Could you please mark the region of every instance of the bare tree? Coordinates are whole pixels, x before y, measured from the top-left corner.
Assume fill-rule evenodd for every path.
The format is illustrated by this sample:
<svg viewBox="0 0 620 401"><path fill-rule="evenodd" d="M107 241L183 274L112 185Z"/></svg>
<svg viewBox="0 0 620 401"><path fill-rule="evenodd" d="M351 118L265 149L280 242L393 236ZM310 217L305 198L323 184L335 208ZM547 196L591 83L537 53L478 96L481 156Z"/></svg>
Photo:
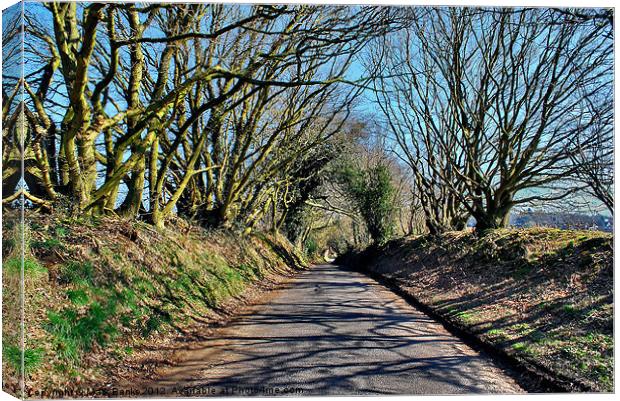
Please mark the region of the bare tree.
<svg viewBox="0 0 620 401"><path fill-rule="evenodd" d="M390 10L374 7L277 6L261 5L189 5L53 2L27 6L26 31L25 119L28 123L26 193L50 207L59 206L65 198L76 212L91 214L114 213L147 219L159 226L175 211L213 225L229 225L234 221L254 221L264 214L267 204L281 204L292 181L278 176L323 143L346 115L352 94L365 84L344 79L355 55L365 44L365 39L392 29ZM2 137L15 150L8 133ZM4 196L14 196L12 187Z"/></svg>
<svg viewBox="0 0 620 401"><path fill-rule="evenodd" d="M457 121L453 118L450 101L446 101L446 90L441 81L434 79L438 72L430 44L420 41L417 48L413 42L416 30L423 30L422 22L429 11L410 12L413 26L379 41L371 54L371 61L367 68L376 73L375 88L376 102L383 114L390 139L396 143L394 154L412 170L416 195L419 199L419 205L424 213L426 227L431 234L464 228L468 217L461 198L455 190L464 192L465 186L454 168L464 168L463 153L455 154L457 138L452 134L457 130Z"/></svg>
<svg viewBox="0 0 620 401"><path fill-rule="evenodd" d="M584 114L580 119L586 121L586 127L578 131L578 135L573 138L575 150L571 155L571 160L575 168L575 175L569 178L577 181L579 188L583 188L588 195L600 201L613 216L614 208L614 149L613 126L613 103L608 100L613 98L613 89L610 84L609 87L602 89L592 97ZM592 119L593 123L587 123Z"/></svg>
<svg viewBox="0 0 620 401"><path fill-rule="evenodd" d="M608 24L588 23L573 23L570 18L545 9L427 9L427 18L416 20L402 42L406 55L410 46L419 57L420 62L410 61L413 67L408 71L410 86L397 89L403 99L411 98L408 115L418 116L416 130L425 134L430 131L429 142L422 151L412 150L411 142L400 147L415 154L410 159L417 160L421 152L426 158L446 156L449 166L437 169L442 185L447 186L477 222L477 228L481 230L506 226L511 208L520 203L557 200L571 193L569 189L556 193L535 190L559 182L575 171L570 157L578 151L572 138L597 122L596 117L578 120L592 95L612 79L611 73L613 53ZM581 143L581 147L589 147L594 140L591 136ZM394 131L412 130L405 125L404 130L396 124ZM452 174L457 175L456 186Z"/></svg>

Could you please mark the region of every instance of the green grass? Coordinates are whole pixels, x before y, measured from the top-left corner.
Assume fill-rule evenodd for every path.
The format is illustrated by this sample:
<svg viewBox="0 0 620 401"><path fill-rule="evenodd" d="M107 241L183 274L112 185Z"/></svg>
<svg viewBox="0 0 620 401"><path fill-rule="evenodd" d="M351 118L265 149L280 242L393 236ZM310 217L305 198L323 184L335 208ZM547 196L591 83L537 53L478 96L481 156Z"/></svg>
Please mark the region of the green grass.
<svg viewBox="0 0 620 401"><path fill-rule="evenodd" d="M121 360L127 356L132 355L134 351L135 350L131 347L127 346L123 347L120 347L116 346L111 352L112 355L117 359Z"/></svg>
<svg viewBox="0 0 620 401"><path fill-rule="evenodd" d="M148 337L173 321L173 316L166 310L155 310L139 306L141 300L148 299L160 291L157 284L140 278L134 279L132 287L119 291L114 289L111 283L102 283L96 280L94 266L89 262L69 262L61 267L59 276L61 281L78 287L65 292L73 307L66 307L59 311L48 311L48 320L44 327L52 335L54 346L58 356L70 366L74 366L78 364L83 354L91 350L95 344L106 346L118 334L120 327L135 328L144 337ZM212 308L228 297L240 293L245 287L245 283L256 279L261 271L246 263L233 267L229 266L226 260L218 257L209 257L208 260L200 260L201 266L192 260L176 260L174 264L177 276L174 280L164 275L160 278L163 285L167 287L176 298L173 302L166 303L165 309L175 310L182 313L191 304L193 309L199 302L207 308Z"/></svg>
<svg viewBox="0 0 620 401"><path fill-rule="evenodd" d="M93 272L93 266L91 262L82 262L82 263L73 261L75 262L70 262L62 266L60 270L60 278L62 282L69 283L79 284L89 286L93 284L94 273Z"/></svg>
<svg viewBox="0 0 620 401"><path fill-rule="evenodd" d="M524 353L528 353L529 352L529 348L527 344L523 342L518 342L514 344L513 343L512 347L515 351Z"/></svg>
<svg viewBox="0 0 620 401"><path fill-rule="evenodd" d="M69 299L74 305L81 306L88 304L89 300L89 297L85 290L69 290L67 291L67 295Z"/></svg>
<svg viewBox="0 0 620 401"><path fill-rule="evenodd" d="M29 276L38 276L47 272L46 268L40 264L34 259L27 257L23 261L24 275ZM4 264L4 269L8 272L15 274L19 274L22 266L22 262L20 258L9 258Z"/></svg>
<svg viewBox="0 0 620 401"><path fill-rule="evenodd" d="M45 332L45 349L54 356L54 363L46 367L65 377L79 371L91 361L84 356L94 352L113 355L121 360L133 352L132 346L140 342L140 336L145 338L173 327L182 327L195 316L202 316L226 300L241 293L249 283L262 278L266 259L282 262L277 254L262 255L263 247L234 257L205 249L202 242L183 244L170 240L153 243L159 264L153 265L127 255L116 244L104 246L85 254L85 260L69 260L53 269L57 274L54 283L62 301L49 306L39 325ZM31 245L38 249L52 249L64 247L68 254L77 246L68 228L53 225L46 231L54 238L42 240ZM28 259L25 268L27 272L48 271L34 259ZM6 259L5 268L18 272L22 261ZM36 368L42 354L29 352L32 369ZM126 347L113 345L120 336L127 337L131 335Z"/></svg>
<svg viewBox="0 0 620 401"><path fill-rule="evenodd" d="M460 312L456 314L456 317L462 321L462 322L467 324L472 323L475 321L477 313L473 311L469 311L471 312Z"/></svg>
<svg viewBox="0 0 620 401"><path fill-rule="evenodd" d="M63 245L61 241L56 238L50 238L43 241L32 241L31 243L31 247L35 249L52 250L58 249L62 249Z"/></svg>
<svg viewBox="0 0 620 401"><path fill-rule="evenodd" d="M170 316L165 312L153 314L152 310L138 305L139 297L148 297L154 290L154 285L143 280L136 280L137 284L136 292L129 287L120 291L114 289L113 282L98 283L95 279L94 266L89 262L71 262L60 267L60 280L74 285L78 288L67 290L66 294L73 307L66 307L59 311L48 311L48 319L44 327L52 336L56 353L69 367L78 365L83 354L92 350L95 345L105 347L119 335L120 327L135 328L145 337L160 329L163 324L171 321ZM182 285L178 282L170 289L186 291L190 289L191 281L181 280ZM141 318L145 315L152 315L145 321Z"/></svg>
<svg viewBox="0 0 620 401"><path fill-rule="evenodd" d="M526 323L520 323L516 324L513 324L510 328L515 331L521 334L526 334L532 332L533 330L530 324Z"/></svg>
<svg viewBox="0 0 620 401"><path fill-rule="evenodd" d="M24 371L26 375L27 375L41 365L44 353L41 348L30 349L26 348L23 353ZM5 345L3 351L3 357L10 367L14 369L17 373L21 372L22 356L21 348L15 345Z"/></svg>
<svg viewBox="0 0 620 401"><path fill-rule="evenodd" d="M578 309L575 305L571 304L564 304L562 308L563 312L573 315L578 313L579 310Z"/></svg>
<svg viewBox="0 0 620 401"><path fill-rule="evenodd" d="M142 330L143 337L147 337L156 331L160 330L161 326L166 323L170 323L172 319L170 315L166 313L160 314L155 314L150 317L146 322Z"/></svg>
<svg viewBox="0 0 620 401"><path fill-rule="evenodd" d="M245 264L241 264L235 268L237 269L246 281L250 281L263 278L263 275L259 267L253 265Z"/></svg>
<svg viewBox="0 0 620 401"><path fill-rule="evenodd" d="M613 336L594 332L590 332L582 336L573 336L563 339L559 348L563 354L570 360L575 369L579 370L584 376L590 377L610 387L613 382L613 353L614 343Z"/></svg>
<svg viewBox="0 0 620 401"><path fill-rule="evenodd" d="M141 278L138 278L134 279L133 285L134 289L144 295L155 294L156 290L152 282L145 280Z"/></svg>
<svg viewBox="0 0 620 401"><path fill-rule="evenodd" d="M105 306L93 301L84 314L79 314L77 310L71 308L67 308L59 312L48 311L48 320L44 326L47 331L52 335L57 354L62 359L76 364L79 360L81 353L90 351L95 344L103 346L115 338L118 333L117 327L109 321L116 311L116 302L112 297Z"/></svg>
<svg viewBox="0 0 620 401"><path fill-rule="evenodd" d="M57 226L55 229L55 233L57 237L63 238L67 236L69 234L69 230L65 227L61 226Z"/></svg>
<svg viewBox="0 0 620 401"><path fill-rule="evenodd" d="M19 273L21 269L21 259L19 258L11 258L7 260L6 260L3 265L3 270L14 274L19 274Z"/></svg>
<svg viewBox="0 0 620 401"><path fill-rule="evenodd" d="M119 334L121 326L129 328L138 328L146 336L159 329L162 323L170 321L159 317L152 317L143 324L142 316L153 313L149 309L138 305L138 297L135 291L129 288L119 291L113 288L113 283L98 285L94 284L94 273L92 264L88 262L82 263L73 262L61 267L61 276L64 281L77 285L77 289L66 290L66 294L72 305L59 311L48 311L48 320L43 327L53 336L53 343L58 356L70 366L76 366L79 362L83 353L90 351L97 344L104 347L116 338Z"/></svg>
<svg viewBox="0 0 620 401"><path fill-rule="evenodd" d="M507 333L504 330L500 329L492 329L488 331L487 330L487 334L491 336L503 338L504 336L505 338Z"/></svg>

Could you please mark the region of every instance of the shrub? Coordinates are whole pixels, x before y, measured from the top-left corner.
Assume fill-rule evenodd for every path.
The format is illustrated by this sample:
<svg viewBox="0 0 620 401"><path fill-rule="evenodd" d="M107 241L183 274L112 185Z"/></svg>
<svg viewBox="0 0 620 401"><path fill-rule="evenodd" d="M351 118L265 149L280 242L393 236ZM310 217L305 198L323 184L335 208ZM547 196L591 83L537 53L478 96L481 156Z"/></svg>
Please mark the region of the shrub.
<svg viewBox="0 0 620 401"><path fill-rule="evenodd" d="M390 239L394 231L394 217L395 213L394 198L396 190L391 180L391 175L387 165L380 163L368 168L359 168L347 163L341 170L338 178L355 203L360 214L363 218L373 242L380 246Z"/></svg>
<svg viewBox="0 0 620 401"><path fill-rule="evenodd" d="M311 238L308 238L304 244L305 250L307 256L312 256L316 254L318 247L318 246L315 240Z"/></svg>

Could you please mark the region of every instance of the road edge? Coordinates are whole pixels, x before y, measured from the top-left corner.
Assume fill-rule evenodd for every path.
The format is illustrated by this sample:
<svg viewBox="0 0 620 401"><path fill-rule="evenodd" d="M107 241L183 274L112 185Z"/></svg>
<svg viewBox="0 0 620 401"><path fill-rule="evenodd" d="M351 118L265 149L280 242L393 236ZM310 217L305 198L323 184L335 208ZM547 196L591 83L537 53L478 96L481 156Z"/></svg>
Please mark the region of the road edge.
<svg viewBox="0 0 620 401"><path fill-rule="evenodd" d="M497 362L513 379L529 393L567 393L582 392L601 393L594 390L584 383L580 383L566 377L560 377L556 374L548 372L544 367L534 365L512 355L475 335L466 328L438 313L433 308L422 302L414 295L401 286L398 280L364 268L355 268L340 263L341 268L361 273L373 279L393 292L398 295L411 305L437 321L452 334L458 337L475 350L484 352Z"/></svg>

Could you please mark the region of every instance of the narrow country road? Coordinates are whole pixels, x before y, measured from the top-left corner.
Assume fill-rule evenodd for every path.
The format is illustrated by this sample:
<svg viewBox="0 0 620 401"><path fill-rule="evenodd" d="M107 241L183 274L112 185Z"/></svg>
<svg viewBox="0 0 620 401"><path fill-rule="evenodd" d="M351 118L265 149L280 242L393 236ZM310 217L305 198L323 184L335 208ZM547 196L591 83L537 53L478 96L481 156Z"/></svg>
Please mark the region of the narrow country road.
<svg viewBox="0 0 620 401"><path fill-rule="evenodd" d="M166 389L166 395L177 396L179 390L198 396L230 394L235 395L419 394L488 393L513 393L524 391L487 357L480 355L444 329L441 325L411 306L395 294L366 276L331 265L315 267L299 275L287 288L280 290L220 331L200 349L184 353L178 365L160 370L160 379L152 385Z"/></svg>

